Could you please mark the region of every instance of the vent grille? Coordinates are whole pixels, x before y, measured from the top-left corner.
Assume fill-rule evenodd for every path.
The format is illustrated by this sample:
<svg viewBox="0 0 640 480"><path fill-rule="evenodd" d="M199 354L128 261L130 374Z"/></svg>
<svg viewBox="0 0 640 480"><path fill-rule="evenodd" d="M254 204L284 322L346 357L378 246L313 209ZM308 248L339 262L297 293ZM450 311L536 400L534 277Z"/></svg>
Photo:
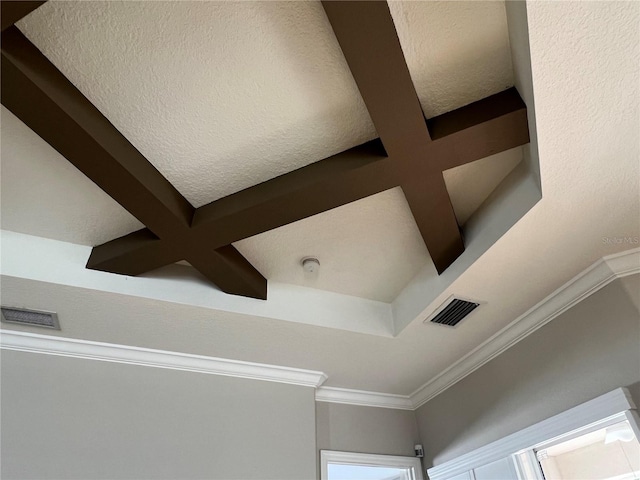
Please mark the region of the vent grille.
<svg viewBox="0 0 640 480"><path fill-rule="evenodd" d="M35 311L31 310L6 307L1 307L2 319L3 322L20 324L25 325L43 327L47 328L60 329L57 316L55 313Z"/></svg>
<svg viewBox="0 0 640 480"><path fill-rule="evenodd" d="M448 326L455 326L480 305L478 303L464 300L457 298L453 298L451 301L430 320L431 322Z"/></svg>

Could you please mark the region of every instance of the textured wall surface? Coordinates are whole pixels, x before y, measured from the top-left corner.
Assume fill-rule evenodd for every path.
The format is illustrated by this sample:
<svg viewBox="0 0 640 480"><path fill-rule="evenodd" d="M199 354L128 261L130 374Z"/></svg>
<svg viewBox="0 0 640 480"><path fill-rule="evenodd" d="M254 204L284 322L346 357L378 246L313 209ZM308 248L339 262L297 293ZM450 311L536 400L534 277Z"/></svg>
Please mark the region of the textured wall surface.
<svg viewBox="0 0 640 480"><path fill-rule="evenodd" d="M316 470L314 407L314 390L310 388L193 373L3 350L1 354L2 365L1 457L2 479L219 479L223 480L240 479L314 479Z"/></svg>
<svg viewBox="0 0 640 480"><path fill-rule="evenodd" d="M575 306L415 411L425 448L425 467L437 465L545 419L621 386L629 386L637 403L640 378L640 313L626 290L640 292L640 274L616 281Z"/></svg>

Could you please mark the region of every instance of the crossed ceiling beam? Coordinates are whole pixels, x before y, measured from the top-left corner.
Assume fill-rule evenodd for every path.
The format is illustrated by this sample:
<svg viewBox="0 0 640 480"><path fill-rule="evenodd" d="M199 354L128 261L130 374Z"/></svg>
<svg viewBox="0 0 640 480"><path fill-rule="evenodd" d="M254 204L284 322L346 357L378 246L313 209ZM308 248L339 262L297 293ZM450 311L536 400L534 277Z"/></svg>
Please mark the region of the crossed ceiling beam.
<svg viewBox="0 0 640 480"><path fill-rule="evenodd" d="M418 227L439 273L445 270L464 250L464 244L441 172L530 142L525 105L514 88L429 120L425 120L386 1L326 1L323 6L380 138L195 209L15 26L11 25L43 2L31 2L31 9L2 1L2 64L1 97L4 105L147 227L94 248L86 267L126 275L138 275L184 259L226 293L266 299L266 279L233 247L232 243L398 186L402 187Z"/></svg>
<svg viewBox="0 0 640 480"><path fill-rule="evenodd" d="M3 31L40 6L46 2L44 1L31 1L27 0L21 1L9 1L3 0L1 7L0 16L1 30Z"/></svg>

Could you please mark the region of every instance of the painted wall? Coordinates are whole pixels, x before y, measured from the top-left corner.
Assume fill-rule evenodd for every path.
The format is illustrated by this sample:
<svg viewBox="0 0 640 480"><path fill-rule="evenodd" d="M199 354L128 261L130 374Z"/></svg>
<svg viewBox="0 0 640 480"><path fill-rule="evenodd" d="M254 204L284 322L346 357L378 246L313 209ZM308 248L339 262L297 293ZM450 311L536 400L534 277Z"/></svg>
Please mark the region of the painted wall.
<svg viewBox="0 0 640 480"><path fill-rule="evenodd" d="M317 450L331 450L378 454L409 456L414 457L414 445L420 443L415 415L413 411L398 410L383 408L346 405L322 402L316 402Z"/></svg>
<svg viewBox="0 0 640 480"><path fill-rule="evenodd" d="M69 479L161 479L315 479L316 471L314 392L312 388L170 370L3 350L1 354L1 425L1 475L3 479Z"/></svg>
<svg viewBox="0 0 640 480"><path fill-rule="evenodd" d="M425 467L438 465L621 386L629 386L636 404L640 406L640 313L633 296L640 295L640 274L614 282L578 304L418 409L416 415L425 450Z"/></svg>
<svg viewBox="0 0 640 480"><path fill-rule="evenodd" d="M414 443L423 443L426 451L425 467L436 465L623 385L629 386L636 402L640 406L640 321L637 299L640 289L640 275L616 281L568 311L414 412L388 409L314 402L314 389L281 384L2 350L1 431L2 478L113 478L307 479L315 477L319 449L412 456Z"/></svg>

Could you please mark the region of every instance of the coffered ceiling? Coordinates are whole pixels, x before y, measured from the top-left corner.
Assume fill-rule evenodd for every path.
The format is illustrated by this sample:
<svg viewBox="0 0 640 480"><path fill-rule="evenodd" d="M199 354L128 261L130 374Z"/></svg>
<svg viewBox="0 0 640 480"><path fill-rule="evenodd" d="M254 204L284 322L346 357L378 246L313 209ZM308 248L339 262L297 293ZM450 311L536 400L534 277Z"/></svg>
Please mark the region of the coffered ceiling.
<svg viewBox="0 0 640 480"><path fill-rule="evenodd" d="M397 187L233 243L234 247L270 282L267 301L220 293L189 266L175 265L134 278L84 269L91 248L144 227L11 112L2 107L2 303L60 312L61 335L321 370L329 374L328 385L407 394L452 364L596 259L631 247L614 239L640 236L638 111L638 4L617 2L615 10L599 4L578 2L544 3L462 2L389 2L389 8L423 113L429 119L515 86L526 105L532 142L444 172L444 181L465 240L465 252L445 271L438 275L402 189ZM369 141L379 136L320 2L81 2L49 1L16 24L18 28L195 208ZM452 293L486 302L455 330L421 324L423 319ZM319 275L305 275L299 261L309 254L320 259Z"/></svg>
<svg viewBox="0 0 640 480"><path fill-rule="evenodd" d="M44 5L18 24L22 31L196 208L207 203L375 138L376 132L320 3L259 2L255 3L53 2ZM430 260L401 190L397 188L317 216L240 241L234 245L268 280L296 284L386 302L393 301L406 285ZM443 5L393 3L390 8L425 116L434 117L514 85L504 5L499 3ZM104 195L75 174L74 183L84 183L101 202L81 198L62 175L48 176L47 199L35 197L34 189L24 188L57 160L61 165L65 161L51 149L40 144L41 155L24 160L19 154L5 153L7 215L3 228L81 244L97 245L135 230L136 221L112 203L109 216L104 214ZM459 224L463 225L523 156L519 148L446 172L445 180ZM320 256L323 271L315 278L304 277L299 264L302 256ZM32 146L40 141L24 127L14 142ZM5 150L23 150L11 141ZM456 25L457 34L451 36L450 25ZM57 168L72 175L73 169Z"/></svg>

